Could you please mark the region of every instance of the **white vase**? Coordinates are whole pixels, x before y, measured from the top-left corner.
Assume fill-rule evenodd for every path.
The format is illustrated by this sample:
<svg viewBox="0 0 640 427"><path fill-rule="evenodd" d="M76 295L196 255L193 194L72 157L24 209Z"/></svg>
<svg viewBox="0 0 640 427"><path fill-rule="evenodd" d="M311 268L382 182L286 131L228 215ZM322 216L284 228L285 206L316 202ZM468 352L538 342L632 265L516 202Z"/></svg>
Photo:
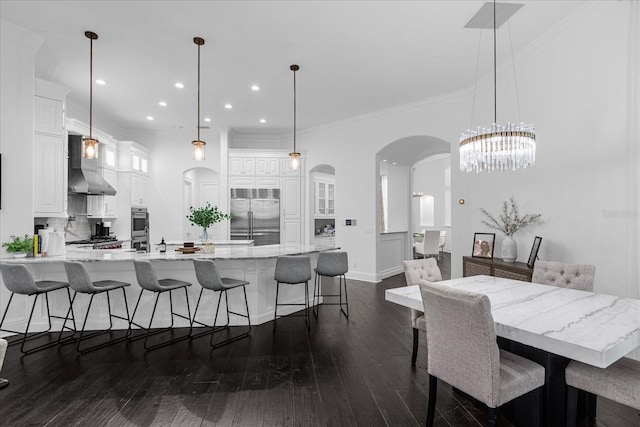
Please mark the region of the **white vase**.
<svg viewBox="0 0 640 427"><path fill-rule="evenodd" d="M28 255L24 252L22 252L18 251L13 253L14 258L23 258L27 256Z"/></svg>
<svg viewBox="0 0 640 427"><path fill-rule="evenodd" d="M199 237L202 242L205 242L209 240L209 238L208 233L206 228L202 228L202 232Z"/></svg>
<svg viewBox="0 0 640 427"><path fill-rule="evenodd" d="M515 240L510 236L505 236L502 242L501 252L501 256L504 262L514 262L517 258L517 246Z"/></svg>

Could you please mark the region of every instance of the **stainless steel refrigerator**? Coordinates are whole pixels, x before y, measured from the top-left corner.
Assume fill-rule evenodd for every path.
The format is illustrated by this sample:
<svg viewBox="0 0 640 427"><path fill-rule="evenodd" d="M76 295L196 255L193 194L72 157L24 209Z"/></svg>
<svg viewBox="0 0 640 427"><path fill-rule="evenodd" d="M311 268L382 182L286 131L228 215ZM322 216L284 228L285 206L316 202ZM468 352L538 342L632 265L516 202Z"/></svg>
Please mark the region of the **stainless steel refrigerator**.
<svg viewBox="0 0 640 427"><path fill-rule="evenodd" d="M231 189L231 202L230 206L231 222L231 240L254 240L254 246L280 244L280 189Z"/></svg>

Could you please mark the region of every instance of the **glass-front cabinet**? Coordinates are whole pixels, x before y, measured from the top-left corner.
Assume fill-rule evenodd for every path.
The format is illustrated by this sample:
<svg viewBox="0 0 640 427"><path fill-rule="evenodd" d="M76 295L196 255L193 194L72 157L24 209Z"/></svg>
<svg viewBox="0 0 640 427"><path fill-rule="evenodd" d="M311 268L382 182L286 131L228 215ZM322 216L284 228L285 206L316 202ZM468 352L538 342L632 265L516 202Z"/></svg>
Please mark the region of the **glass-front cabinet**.
<svg viewBox="0 0 640 427"><path fill-rule="evenodd" d="M335 188L335 184L332 182L316 179L315 182L315 216L333 216L335 213L335 202L334 198Z"/></svg>

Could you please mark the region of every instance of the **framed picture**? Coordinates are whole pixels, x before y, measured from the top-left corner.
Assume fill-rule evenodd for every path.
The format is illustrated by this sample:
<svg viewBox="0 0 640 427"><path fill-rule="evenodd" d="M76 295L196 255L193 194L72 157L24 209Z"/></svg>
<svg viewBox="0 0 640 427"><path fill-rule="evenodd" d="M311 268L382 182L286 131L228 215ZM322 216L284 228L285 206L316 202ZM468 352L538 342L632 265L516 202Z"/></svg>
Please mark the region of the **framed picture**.
<svg viewBox="0 0 640 427"><path fill-rule="evenodd" d="M487 258L492 259L493 257L495 237L495 233L474 233L474 240L472 252L472 257Z"/></svg>
<svg viewBox="0 0 640 427"><path fill-rule="evenodd" d="M537 258L537 254L539 250L542 238L537 236L536 236L534 240L530 255L527 263L528 267L533 268L536 260Z"/></svg>

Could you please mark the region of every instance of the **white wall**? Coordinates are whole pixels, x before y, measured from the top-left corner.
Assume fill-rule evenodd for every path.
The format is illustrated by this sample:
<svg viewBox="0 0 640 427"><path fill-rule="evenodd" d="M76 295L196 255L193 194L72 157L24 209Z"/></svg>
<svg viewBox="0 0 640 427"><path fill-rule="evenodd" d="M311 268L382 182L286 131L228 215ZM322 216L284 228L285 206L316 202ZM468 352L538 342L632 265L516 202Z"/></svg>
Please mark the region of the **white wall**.
<svg viewBox="0 0 640 427"><path fill-rule="evenodd" d="M424 159L414 164L412 170L413 174L412 185L412 192L421 192L425 195L430 195L434 197L435 215L433 228L444 229L445 225L445 169L450 166L450 155L440 155ZM412 204L414 208L412 214L412 231L418 231L424 226L420 222L420 212L419 208L421 200L420 198L415 198Z"/></svg>

